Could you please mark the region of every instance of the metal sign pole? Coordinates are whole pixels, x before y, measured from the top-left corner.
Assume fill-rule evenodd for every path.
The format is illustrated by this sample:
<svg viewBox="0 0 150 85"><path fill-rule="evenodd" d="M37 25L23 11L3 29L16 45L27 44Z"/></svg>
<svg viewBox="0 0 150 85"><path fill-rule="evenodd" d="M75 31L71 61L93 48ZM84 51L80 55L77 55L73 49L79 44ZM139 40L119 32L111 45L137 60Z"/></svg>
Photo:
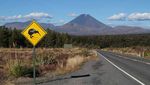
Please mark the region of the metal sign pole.
<svg viewBox="0 0 150 85"><path fill-rule="evenodd" d="M33 48L33 76L34 80L33 78L34 85L36 85L36 79L35 66L35 59L36 61L35 56L36 56L35 53L35 45Z"/></svg>
<svg viewBox="0 0 150 85"><path fill-rule="evenodd" d="M30 25L25 28L21 33L27 40L28 38L28 40L33 46L32 62L33 64L33 77L34 81L33 79L34 85L36 85L36 69L35 64L36 60L35 47L38 43L47 33L37 22L33 20L30 24ZM34 35L33 37L33 34L37 34L37 33L40 35Z"/></svg>

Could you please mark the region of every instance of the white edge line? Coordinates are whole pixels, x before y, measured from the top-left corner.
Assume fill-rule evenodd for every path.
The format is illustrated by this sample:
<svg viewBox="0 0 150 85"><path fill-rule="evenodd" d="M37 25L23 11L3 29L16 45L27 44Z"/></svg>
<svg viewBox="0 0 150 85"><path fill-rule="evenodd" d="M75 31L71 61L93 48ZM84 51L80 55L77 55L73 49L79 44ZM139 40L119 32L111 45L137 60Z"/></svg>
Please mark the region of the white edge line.
<svg viewBox="0 0 150 85"><path fill-rule="evenodd" d="M141 61L136 59L126 58L128 57L123 57L119 55L118 57L119 57L130 60L138 62L145 64L150 65L150 63L148 62Z"/></svg>
<svg viewBox="0 0 150 85"><path fill-rule="evenodd" d="M146 85L144 83L139 80L128 73L116 65L105 57L101 54L98 52L96 52L100 55L111 64L119 70L127 75L142 85Z"/></svg>
<svg viewBox="0 0 150 85"><path fill-rule="evenodd" d="M119 55L116 55L119 57L130 60L137 62L143 63L149 65L150 65L150 63L148 62L141 61L139 60L126 57L123 57ZM112 54L112 53L111 52L111 54Z"/></svg>

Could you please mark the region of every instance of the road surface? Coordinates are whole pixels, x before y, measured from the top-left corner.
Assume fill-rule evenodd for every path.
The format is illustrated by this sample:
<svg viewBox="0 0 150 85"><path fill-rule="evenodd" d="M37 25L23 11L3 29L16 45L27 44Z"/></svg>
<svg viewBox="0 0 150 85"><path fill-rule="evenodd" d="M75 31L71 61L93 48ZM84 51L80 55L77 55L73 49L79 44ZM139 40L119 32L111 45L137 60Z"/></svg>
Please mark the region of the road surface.
<svg viewBox="0 0 150 85"><path fill-rule="evenodd" d="M79 70L75 72L68 74L64 76L58 77L49 81L41 83L38 83L38 85L150 85L150 64L147 62L143 61L139 59L133 58L130 59L130 57L125 57L122 55L117 54L109 52L99 51L98 50L98 55L100 59L97 61L91 61L87 63Z"/></svg>

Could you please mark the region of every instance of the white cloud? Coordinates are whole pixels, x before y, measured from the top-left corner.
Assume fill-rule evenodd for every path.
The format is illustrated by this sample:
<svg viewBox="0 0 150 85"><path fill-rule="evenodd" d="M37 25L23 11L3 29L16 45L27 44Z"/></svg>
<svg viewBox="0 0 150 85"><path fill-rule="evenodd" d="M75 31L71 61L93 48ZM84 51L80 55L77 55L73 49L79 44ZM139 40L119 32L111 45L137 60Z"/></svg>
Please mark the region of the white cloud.
<svg viewBox="0 0 150 85"><path fill-rule="evenodd" d="M62 19L58 21L61 23L65 23L65 20Z"/></svg>
<svg viewBox="0 0 150 85"><path fill-rule="evenodd" d="M7 20L14 20L23 18L23 16L21 15L17 15L13 16L4 16L4 19Z"/></svg>
<svg viewBox="0 0 150 85"><path fill-rule="evenodd" d="M49 13L39 12L34 12L30 13L26 15L22 15L8 16L0 16L0 20L23 20L36 19L42 19L46 18L50 18L54 17L48 14Z"/></svg>
<svg viewBox="0 0 150 85"><path fill-rule="evenodd" d="M59 20L51 22L53 24L57 26L58 26L62 25L66 23L66 21L62 19Z"/></svg>
<svg viewBox="0 0 150 85"><path fill-rule="evenodd" d="M146 20L150 20L150 13L132 13L128 16L128 20L139 20L143 21Z"/></svg>
<svg viewBox="0 0 150 85"><path fill-rule="evenodd" d="M136 12L138 13L132 13L127 16L125 13L121 13L117 14L114 15L109 17L108 19L110 20L114 20L118 21L123 20L127 20L125 19L132 21L141 21L150 20L150 13L146 12L144 13L140 13Z"/></svg>
<svg viewBox="0 0 150 85"><path fill-rule="evenodd" d="M42 18L52 18L52 16L47 13L39 12L34 12L29 14L28 14L23 17L26 18L30 18L28 19L33 18L37 19Z"/></svg>
<svg viewBox="0 0 150 85"><path fill-rule="evenodd" d="M5 20L5 16L0 16L0 20Z"/></svg>
<svg viewBox="0 0 150 85"><path fill-rule="evenodd" d="M79 15L75 13L71 13L67 16L74 17L78 16Z"/></svg>
<svg viewBox="0 0 150 85"><path fill-rule="evenodd" d="M107 18L110 20L125 20L126 16L126 14L124 13L118 13L120 14L116 14Z"/></svg>

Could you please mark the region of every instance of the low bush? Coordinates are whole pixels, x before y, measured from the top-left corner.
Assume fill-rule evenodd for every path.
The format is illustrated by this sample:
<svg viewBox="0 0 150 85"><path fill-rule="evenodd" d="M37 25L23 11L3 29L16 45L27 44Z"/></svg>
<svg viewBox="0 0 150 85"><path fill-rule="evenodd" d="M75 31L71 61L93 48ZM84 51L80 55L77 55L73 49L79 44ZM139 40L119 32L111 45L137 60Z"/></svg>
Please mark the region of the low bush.
<svg viewBox="0 0 150 85"><path fill-rule="evenodd" d="M19 61L15 62L10 64L12 65L9 65L8 72L9 70L9 75L17 78L20 77L33 77L33 67L28 66L28 67L24 65ZM35 70L37 78L40 74L38 70L36 68Z"/></svg>
<svg viewBox="0 0 150 85"><path fill-rule="evenodd" d="M90 53L88 49L84 49L83 51L82 49L81 55L82 55L86 57L90 56Z"/></svg>

